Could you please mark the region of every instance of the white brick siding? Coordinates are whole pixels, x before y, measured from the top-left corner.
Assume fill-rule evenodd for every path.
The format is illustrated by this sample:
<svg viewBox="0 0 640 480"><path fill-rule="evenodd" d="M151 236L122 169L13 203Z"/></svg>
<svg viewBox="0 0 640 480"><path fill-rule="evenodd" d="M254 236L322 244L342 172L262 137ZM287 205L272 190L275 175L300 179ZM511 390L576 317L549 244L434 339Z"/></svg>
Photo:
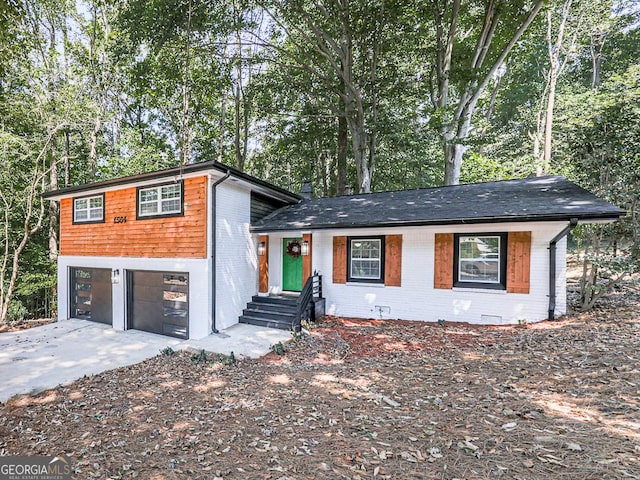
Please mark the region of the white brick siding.
<svg viewBox="0 0 640 480"><path fill-rule="evenodd" d="M549 241L567 225L563 222L546 222L542 223L512 223L457 226L350 229L313 231L313 267L323 275L323 289L327 302L327 313L350 317L375 318L395 318L409 320L436 321L440 319L478 324L483 323L515 324L520 320L535 322L548 318ZM499 291L456 288L450 290L434 289L434 233L462 233L505 232L511 231L532 231L530 294L515 294ZM403 234L402 259L402 287L387 287L377 284L332 284L333 258L333 236L385 235L386 234ZM566 312L566 240L562 239L557 245L557 294L556 313L561 314ZM270 236L270 289L277 292L281 276L281 238L295 234L275 235ZM483 315L502 318L483 321ZM381 315L377 306L386 307Z"/></svg>
<svg viewBox="0 0 640 480"><path fill-rule="evenodd" d="M216 245L216 323L217 329L223 329L237 323L243 309L257 291L258 271L256 237L249 232L250 220L250 191L229 179L217 186L216 201L217 212Z"/></svg>

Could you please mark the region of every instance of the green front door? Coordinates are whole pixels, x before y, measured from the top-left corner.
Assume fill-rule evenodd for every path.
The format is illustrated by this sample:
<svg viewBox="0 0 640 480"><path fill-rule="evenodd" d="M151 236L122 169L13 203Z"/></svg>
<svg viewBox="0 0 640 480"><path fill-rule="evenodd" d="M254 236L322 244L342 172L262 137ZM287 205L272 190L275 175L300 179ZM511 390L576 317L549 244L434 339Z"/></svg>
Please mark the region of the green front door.
<svg viewBox="0 0 640 480"><path fill-rule="evenodd" d="M285 238L283 241L283 275L282 289L285 291L302 291L302 258L300 248L302 242L302 238Z"/></svg>

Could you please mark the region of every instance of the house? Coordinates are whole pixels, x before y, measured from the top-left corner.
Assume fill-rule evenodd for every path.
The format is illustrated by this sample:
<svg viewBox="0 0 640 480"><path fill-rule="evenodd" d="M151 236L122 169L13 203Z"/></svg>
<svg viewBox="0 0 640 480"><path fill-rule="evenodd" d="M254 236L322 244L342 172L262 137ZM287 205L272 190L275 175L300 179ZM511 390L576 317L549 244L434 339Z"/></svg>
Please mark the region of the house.
<svg viewBox="0 0 640 480"><path fill-rule="evenodd" d="M566 234L578 223L613 222L626 212L559 176L313 199L307 184L300 196L216 162L205 162L155 172L48 192L44 198L60 201L60 255L58 261L59 319L80 318L112 324L115 329L136 329L184 338L201 338L239 322L290 327L314 292L323 310L334 315L432 321L443 320L485 324L505 324L540 321L566 312Z"/></svg>

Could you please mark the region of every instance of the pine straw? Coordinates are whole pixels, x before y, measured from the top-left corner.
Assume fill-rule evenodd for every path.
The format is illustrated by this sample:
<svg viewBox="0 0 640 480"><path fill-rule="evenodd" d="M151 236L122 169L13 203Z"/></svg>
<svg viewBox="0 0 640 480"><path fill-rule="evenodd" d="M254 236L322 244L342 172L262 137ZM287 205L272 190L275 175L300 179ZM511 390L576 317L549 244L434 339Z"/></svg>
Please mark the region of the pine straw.
<svg viewBox="0 0 640 480"><path fill-rule="evenodd" d="M592 313L519 328L329 318L311 333L287 345L287 354L225 366L220 363L197 364L186 354L159 356L134 366L111 371L33 396L16 397L0 408L0 448L4 454L70 454L77 470L76 478L209 479L490 479L611 479L640 478L640 328L637 297L620 294L610 296L604 306Z"/></svg>

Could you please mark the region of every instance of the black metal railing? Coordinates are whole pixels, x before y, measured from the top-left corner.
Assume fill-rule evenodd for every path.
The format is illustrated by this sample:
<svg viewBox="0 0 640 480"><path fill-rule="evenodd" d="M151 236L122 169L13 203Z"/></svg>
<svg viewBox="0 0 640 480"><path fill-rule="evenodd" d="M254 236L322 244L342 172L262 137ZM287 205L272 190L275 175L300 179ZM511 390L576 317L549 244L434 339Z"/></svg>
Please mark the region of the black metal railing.
<svg viewBox="0 0 640 480"><path fill-rule="evenodd" d="M322 298L322 276L315 271L307 280L296 302L296 314L293 327L296 332L300 331L302 320L315 320L314 309L314 299Z"/></svg>

